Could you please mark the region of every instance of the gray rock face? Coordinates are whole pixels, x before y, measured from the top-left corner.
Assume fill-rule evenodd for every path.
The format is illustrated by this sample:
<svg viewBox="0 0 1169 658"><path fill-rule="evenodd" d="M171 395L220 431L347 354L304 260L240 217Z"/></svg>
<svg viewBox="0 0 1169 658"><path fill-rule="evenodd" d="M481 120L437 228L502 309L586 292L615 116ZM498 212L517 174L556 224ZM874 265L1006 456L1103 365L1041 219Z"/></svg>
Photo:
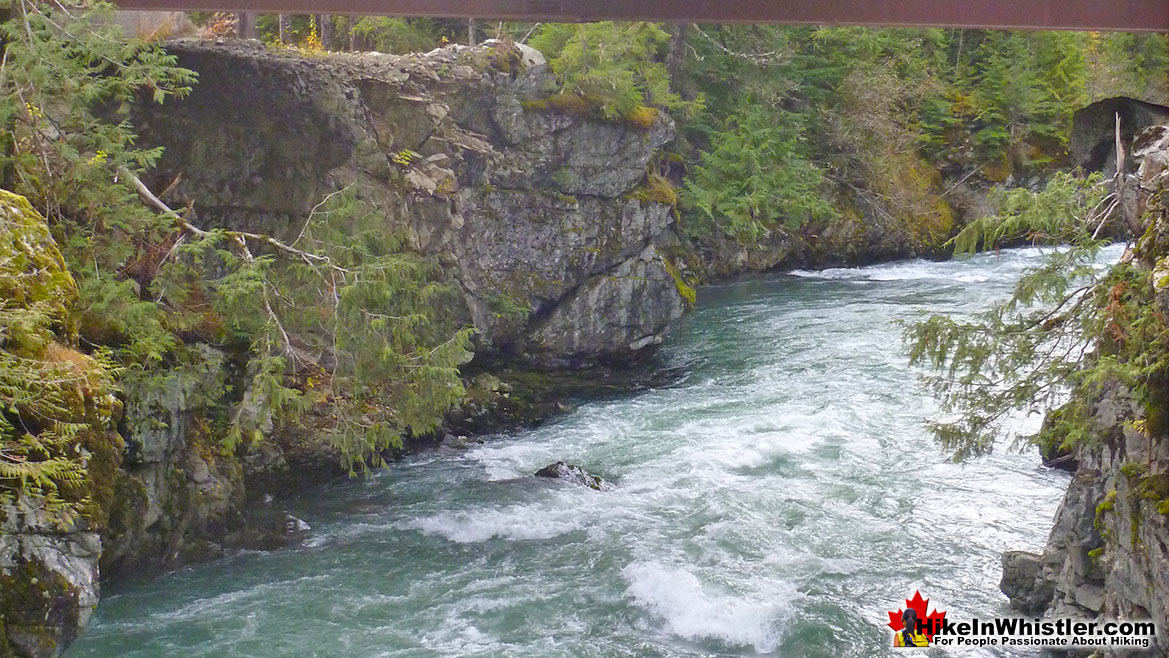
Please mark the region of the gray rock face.
<svg viewBox="0 0 1169 658"><path fill-rule="evenodd" d="M0 511L0 623L0 649L5 638L19 657L48 658L58 656L62 648L72 642L87 624L98 604L99 588L99 559L102 547L98 532L86 529L83 525L64 527L44 519L43 510L30 508L19 502Z"/></svg>
<svg viewBox="0 0 1169 658"><path fill-rule="evenodd" d="M670 324L682 317L683 308L678 299L672 276L662 264L662 258L652 245L645 248L636 258L624 261L611 270L589 280L562 303L555 307L534 338L538 350L570 365L573 359L587 360L595 355L618 359L660 344Z"/></svg>
<svg viewBox="0 0 1169 658"><path fill-rule="evenodd" d="M1102 171L1109 176L1115 173L1115 116L1120 115L1123 144L1132 144L1135 136L1146 128L1169 122L1169 107L1125 97L1113 97L1096 102L1076 112L1069 142L1069 150L1076 165L1091 171Z"/></svg>
<svg viewBox="0 0 1169 658"><path fill-rule="evenodd" d="M143 142L167 148L155 180L163 186L181 175L175 197L195 202L201 224L247 228L284 237L295 236L314 206L329 193L347 186L385 215L387 231L405 231L416 249L438 257L446 275L462 290L466 316L478 331L479 352L536 367L581 367L627 361L659 343L685 307L666 254L677 241L670 207L634 198L652 156L673 137L673 122L662 116L646 129L537 107L556 89L552 74L533 54L496 45L470 49L456 45L419 56L341 55L306 60L266 51L256 45L177 42L169 48L182 65L198 71L201 79L188 100L144 109L138 123Z"/></svg>
<svg viewBox="0 0 1169 658"><path fill-rule="evenodd" d="M1010 598L1012 607L1029 614L1091 618L1153 619L1163 626L1169 621L1169 519L1157 510L1158 497L1145 495L1159 486L1169 496L1169 477L1132 466L1150 464L1156 469L1169 463L1169 450L1124 423L1137 418L1141 408L1132 404L1123 388L1114 385L1095 406L1096 430L1103 443L1075 451L1080 465L1059 508L1048 543L1041 555L1010 551L1003 556L1003 592ZM1158 645L1162 653L1169 651L1163 632ZM1120 656L1128 654L1106 650L1101 656Z"/></svg>
<svg viewBox="0 0 1169 658"><path fill-rule="evenodd" d="M1044 563L1041 555L1024 551L1008 551L1002 555L1003 576L999 586L1002 592L1007 595L1015 609L1028 614L1038 614L1044 611L1054 595L1054 590L1051 583L1040 578Z"/></svg>
<svg viewBox="0 0 1169 658"><path fill-rule="evenodd" d="M196 346L201 355L198 364L171 370L162 380L128 388L126 413L122 423L128 449L115 485L117 496L106 534L102 565L108 575L154 569L220 554L226 533L240 524L238 508L243 502L242 469L234 459L212 457L219 451L204 428L206 405L224 390L227 378L225 355L207 346Z"/></svg>

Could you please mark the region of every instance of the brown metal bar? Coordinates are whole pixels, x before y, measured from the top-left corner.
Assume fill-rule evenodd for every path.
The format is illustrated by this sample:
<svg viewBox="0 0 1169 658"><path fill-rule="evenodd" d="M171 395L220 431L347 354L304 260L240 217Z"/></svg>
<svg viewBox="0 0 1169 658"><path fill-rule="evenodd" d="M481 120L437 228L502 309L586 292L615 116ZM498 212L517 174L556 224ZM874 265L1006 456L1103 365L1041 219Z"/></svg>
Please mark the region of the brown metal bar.
<svg viewBox="0 0 1169 658"><path fill-rule="evenodd" d="M1169 0L139 0L120 0L117 4L124 9L202 11L228 11L305 14L322 13L569 22L604 20L645 20L665 22L710 22L1013 29L1100 30L1147 32L1169 32Z"/></svg>

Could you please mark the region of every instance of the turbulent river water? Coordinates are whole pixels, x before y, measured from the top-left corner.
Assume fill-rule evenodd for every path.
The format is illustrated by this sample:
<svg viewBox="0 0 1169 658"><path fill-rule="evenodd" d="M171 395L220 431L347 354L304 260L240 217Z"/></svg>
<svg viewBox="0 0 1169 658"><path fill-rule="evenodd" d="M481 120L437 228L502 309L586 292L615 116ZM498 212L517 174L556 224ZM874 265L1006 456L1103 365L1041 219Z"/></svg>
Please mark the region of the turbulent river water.
<svg viewBox="0 0 1169 658"><path fill-rule="evenodd" d="M1023 269L1041 262L1040 250L1026 249L943 263L921 261L753 278L702 290L700 305L659 354L660 365L688 373L674 386L581 403L575 411L535 429L494 436L465 454L416 456L373 478L336 483L286 504L314 527L305 544L271 553L246 552L149 581L109 587L97 614L68 657L384 657L493 656L513 658L771 655L798 658L872 657L892 653L887 611L897 610L916 589L955 618L1008 612L997 586L1001 551L1042 547L1067 476L1043 470L1034 455L1005 452L960 466L936 450L922 425L938 409L903 356L898 322L930 312L971 313L1008 294ZM601 492L531 477L535 470L559 459L575 463L615 483L614 491Z"/></svg>

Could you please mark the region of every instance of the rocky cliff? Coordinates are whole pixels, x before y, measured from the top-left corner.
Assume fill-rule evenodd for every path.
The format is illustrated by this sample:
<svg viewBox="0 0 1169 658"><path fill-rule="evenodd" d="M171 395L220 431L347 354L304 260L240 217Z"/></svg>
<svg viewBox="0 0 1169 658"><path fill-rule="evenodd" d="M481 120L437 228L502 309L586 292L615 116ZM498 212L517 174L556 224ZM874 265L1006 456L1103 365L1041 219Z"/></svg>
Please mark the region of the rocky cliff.
<svg viewBox="0 0 1169 658"><path fill-rule="evenodd" d="M168 198L195 206L201 225L246 228L293 240L311 211L330 193L348 187L387 217L387 231L405 229L415 250L440 256L462 291L467 315L479 334L479 354L521 360L538 366L579 367L631 360L647 346L657 345L684 308L666 256L677 244L670 207L637 195L651 157L673 137L673 123L662 115L648 125L600 121L583 112L550 110L541 101L556 91L555 80L537 52L498 45L470 49L456 45L424 55L392 56L377 54L306 57L267 50L258 45L188 41L169 45L181 65L199 72L201 79L189 99L144 113L135 120L143 142L167 149L153 181L161 188L178 179ZM503 307L524 309L523 313L500 312Z"/></svg>
<svg viewBox="0 0 1169 658"><path fill-rule="evenodd" d="M1090 437L1074 446L1075 471L1066 495L1056 515L1054 526L1043 554L1014 551L1004 554L1002 588L1015 608L1030 614L1155 620L1160 631L1156 653L1169 654L1169 509L1169 428L1169 401L1164 394L1163 382L1150 382L1159 392L1151 402L1137 402L1129 390L1114 381L1089 401ZM1127 256L1140 271L1151 273L1151 300L1161 318L1169 314L1169 209L1164 196L1169 187L1169 126L1155 126L1138 135L1132 149L1141 189L1139 207L1147 230ZM1097 654L1103 656L1139 655L1131 650L1107 649ZM1154 360L1167 358L1162 344L1149 347Z"/></svg>
<svg viewBox="0 0 1169 658"><path fill-rule="evenodd" d="M467 366L466 403L450 415L457 427L484 428L541 394L551 380L580 370L588 380L648 356L683 313L690 290L682 280L674 209L645 194L646 166L673 134L674 124L662 114L636 124L600 120L589 111L556 109L544 102L557 86L538 53L505 44L445 48L423 55L316 55L267 49L256 43L179 42L168 45L180 65L199 72L199 83L189 98L160 107L143 103L133 118L143 144L165 148L165 156L146 183L201 227L255 231L294 244L306 223L337 192L353 195L384 220L384 232L401 237L405 249L437 260L443 279L458 291L452 315L475 329L475 360ZM268 493L343 473L320 437L325 415L306 414L296 428L262 423L267 440L232 453L223 451L223 416L249 399L237 356L194 335L183 338L203 356L140 385L123 383L124 411L92 421L102 449L89 448L93 514L72 527L48 527L11 505L0 510L0 655L53 656L74 637L96 604L98 574L139 573L213 557L232 547L276 548L305 527L284 515ZM505 370L513 376L511 383L489 374Z"/></svg>

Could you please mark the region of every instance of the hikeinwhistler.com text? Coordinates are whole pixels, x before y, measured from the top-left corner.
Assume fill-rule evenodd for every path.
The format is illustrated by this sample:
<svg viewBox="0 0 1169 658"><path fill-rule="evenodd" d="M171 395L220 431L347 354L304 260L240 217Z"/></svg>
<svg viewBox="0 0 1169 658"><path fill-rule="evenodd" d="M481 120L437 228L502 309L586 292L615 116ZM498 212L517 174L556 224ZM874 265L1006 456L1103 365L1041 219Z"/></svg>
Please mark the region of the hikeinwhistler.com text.
<svg viewBox="0 0 1169 658"><path fill-rule="evenodd" d="M987 620L974 619L969 621L933 620L920 624L926 632L934 632L933 642L936 646L965 647L986 647L990 646L1067 648L1076 647L1124 647L1136 649L1153 647L1158 630L1155 621L1143 621L1055 619L1040 619L1017 617L1000 617Z"/></svg>

